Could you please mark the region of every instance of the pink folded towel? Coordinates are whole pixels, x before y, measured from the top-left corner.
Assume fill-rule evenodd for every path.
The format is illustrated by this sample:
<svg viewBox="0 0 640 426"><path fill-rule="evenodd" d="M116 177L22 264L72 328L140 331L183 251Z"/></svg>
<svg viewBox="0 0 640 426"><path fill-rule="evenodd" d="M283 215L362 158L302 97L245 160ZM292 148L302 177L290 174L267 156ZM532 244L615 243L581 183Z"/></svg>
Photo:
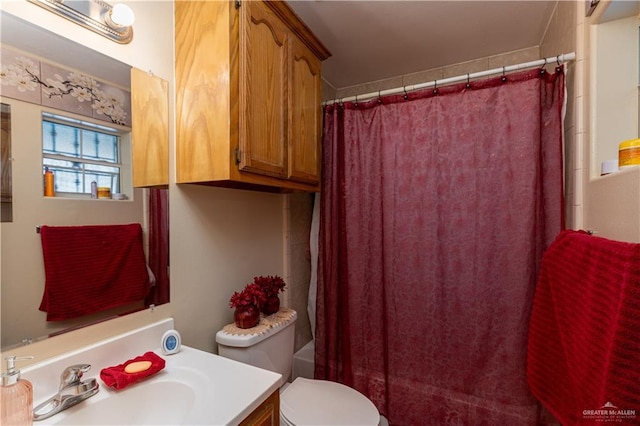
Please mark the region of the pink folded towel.
<svg viewBox="0 0 640 426"><path fill-rule="evenodd" d="M112 387L119 390L124 388L129 385L135 383L160 371L165 367L165 360L153 352L150 351L133 359L127 361L119 365L105 368L100 371L100 376L103 381L108 387ZM151 361L151 366L146 370L135 373L129 373L125 372L126 366L132 363L142 361Z"/></svg>

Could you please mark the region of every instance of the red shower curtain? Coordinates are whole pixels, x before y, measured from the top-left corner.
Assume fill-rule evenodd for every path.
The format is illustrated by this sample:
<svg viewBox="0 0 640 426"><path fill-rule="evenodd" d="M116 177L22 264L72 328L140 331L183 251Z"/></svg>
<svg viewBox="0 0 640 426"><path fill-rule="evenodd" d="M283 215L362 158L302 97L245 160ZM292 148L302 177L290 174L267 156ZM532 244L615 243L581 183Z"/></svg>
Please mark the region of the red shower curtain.
<svg viewBox="0 0 640 426"><path fill-rule="evenodd" d="M393 425L534 425L538 421L539 405L528 390L525 373L527 329L538 268L543 251L562 228L562 110L564 91L564 74L532 70L467 85L462 84L366 102L325 106L323 168L316 340L316 377L345 383L366 394Z"/></svg>

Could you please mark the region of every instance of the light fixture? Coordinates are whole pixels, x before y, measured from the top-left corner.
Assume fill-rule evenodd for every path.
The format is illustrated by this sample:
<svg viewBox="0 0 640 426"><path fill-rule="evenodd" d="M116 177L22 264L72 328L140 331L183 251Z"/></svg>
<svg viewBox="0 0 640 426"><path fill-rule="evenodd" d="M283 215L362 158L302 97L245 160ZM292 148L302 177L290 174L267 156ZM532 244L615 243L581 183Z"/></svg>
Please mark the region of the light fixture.
<svg viewBox="0 0 640 426"><path fill-rule="evenodd" d="M131 8L126 5L121 3L117 3L109 10L105 13L103 17L106 24L112 28L117 31L132 26L135 20L135 16Z"/></svg>
<svg viewBox="0 0 640 426"><path fill-rule="evenodd" d="M130 42L133 37L133 30L132 26L135 19L135 15L129 6L119 3L113 6L101 0L27 0L57 14L116 42L124 44Z"/></svg>

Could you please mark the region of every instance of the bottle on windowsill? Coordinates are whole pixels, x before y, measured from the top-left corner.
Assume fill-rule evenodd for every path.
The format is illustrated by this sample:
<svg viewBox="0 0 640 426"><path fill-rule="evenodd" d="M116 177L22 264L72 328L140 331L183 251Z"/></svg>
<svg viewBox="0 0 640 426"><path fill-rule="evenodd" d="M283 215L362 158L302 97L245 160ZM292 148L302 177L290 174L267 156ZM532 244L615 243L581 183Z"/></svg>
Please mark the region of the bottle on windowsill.
<svg viewBox="0 0 640 426"><path fill-rule="evenodd" d="M52 171L47 168L49 167L45 167L44 178L44 196L48 196L51 197L55 196L54 183L54 175Z"/></svg>

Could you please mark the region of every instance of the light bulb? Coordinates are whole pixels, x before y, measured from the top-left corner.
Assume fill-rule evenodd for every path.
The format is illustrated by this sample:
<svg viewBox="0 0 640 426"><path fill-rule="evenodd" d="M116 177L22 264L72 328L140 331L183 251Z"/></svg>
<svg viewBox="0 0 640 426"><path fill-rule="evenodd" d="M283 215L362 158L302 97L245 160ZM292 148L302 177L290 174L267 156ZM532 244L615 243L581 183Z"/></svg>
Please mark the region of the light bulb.
<svg viewBox="0 0 640 426"><path fill-rule="evenodd" d="M122 3L118 3L112 7L112 8L108 13L105 20L109 26L120 28L128 27L132 26L135 20L135 15L132 9L128 6Z"/></svg>

